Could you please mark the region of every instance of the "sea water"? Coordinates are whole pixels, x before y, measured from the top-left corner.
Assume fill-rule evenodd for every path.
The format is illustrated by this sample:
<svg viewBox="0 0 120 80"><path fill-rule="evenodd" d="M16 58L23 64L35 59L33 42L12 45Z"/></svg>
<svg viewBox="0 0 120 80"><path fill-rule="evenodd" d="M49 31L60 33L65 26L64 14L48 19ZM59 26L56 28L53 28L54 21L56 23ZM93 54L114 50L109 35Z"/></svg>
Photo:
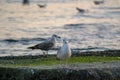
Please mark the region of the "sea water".
<svg viewBox="0 0 120 80"><path fill-rule="evenodd" d="M30 4L28 5L23 5L21 0L0 0L0 56L8 56L35 55L39 55L43 52L40 50L31 50L27 49L27 47L35 45L42 42L43 41L50 37L51 37L52 34L56 34L62 37L62 38L66 38L69 42L71 48L74 49L78 48L85 51L94 50L98 50L116 49L120 49L120 0L107 0L103 3L98 5L94 4L94 0L30 0ZM58 48L62 45L62 40L58 40L57 45ZM85 10L85 12L81 12L77 11L76 7L80 8ZM47 6L43 8L39 8L38 4L44 4ZM56 54L56 52L52 51L48 52L51 54Z"/></svg>

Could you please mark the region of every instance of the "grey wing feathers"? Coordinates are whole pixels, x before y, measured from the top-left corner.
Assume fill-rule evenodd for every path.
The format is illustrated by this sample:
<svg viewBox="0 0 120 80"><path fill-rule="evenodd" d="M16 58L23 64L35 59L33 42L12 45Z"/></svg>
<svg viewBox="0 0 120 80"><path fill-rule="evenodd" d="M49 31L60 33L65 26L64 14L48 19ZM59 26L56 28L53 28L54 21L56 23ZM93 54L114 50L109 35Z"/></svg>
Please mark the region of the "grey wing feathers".
<svg viewBox="0 0 120 80"><path fill-rule="evenodd" d="M41 43L31 47L28 47L28 49L36 49L47 50L51 49L54 45L52 42L46 43L42 42L44 43Z"/></svg>

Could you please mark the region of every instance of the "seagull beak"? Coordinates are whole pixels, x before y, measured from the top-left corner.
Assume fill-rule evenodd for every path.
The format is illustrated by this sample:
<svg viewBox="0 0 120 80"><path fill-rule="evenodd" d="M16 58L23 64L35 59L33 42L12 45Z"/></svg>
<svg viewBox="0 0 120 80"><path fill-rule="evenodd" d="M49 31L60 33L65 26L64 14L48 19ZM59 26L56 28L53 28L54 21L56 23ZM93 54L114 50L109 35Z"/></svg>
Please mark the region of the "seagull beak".
<svg viewBox="0 0 120 80"><path fill-rule="evenodd" d="M57 36L57 38L62 38L59 36Z"/></svg>
<svg viewBox="0 0 120 80"><path fill-rule="evenodd" d="M61 38L61 37L55 34L56 35L52 35L57 38Z"/></svg>

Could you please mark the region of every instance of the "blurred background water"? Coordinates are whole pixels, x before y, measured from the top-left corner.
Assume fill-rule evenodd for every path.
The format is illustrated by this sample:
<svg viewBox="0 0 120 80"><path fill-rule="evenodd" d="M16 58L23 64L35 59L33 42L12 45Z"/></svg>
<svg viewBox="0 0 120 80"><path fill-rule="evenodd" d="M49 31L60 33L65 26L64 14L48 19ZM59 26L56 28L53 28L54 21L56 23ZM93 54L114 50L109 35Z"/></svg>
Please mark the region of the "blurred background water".
<svg viewBox="0 0 120 80"><path fill-rule="evenodd" d="M30 4L28 5L22 5L22 0L0 0L0 56L12 56L12 55L16 56L27 55L37 55L41 54L41 50L28 50L27 47L30 46L37 44L41 42L52 35L52 34L56 34L62 37L63 37L67 38L70 44L71 48L80 48L82 52L83 51L96 50L116 49L120 49L120 0L105 0L103 4L98 5L94 4L94 0L30 0ZM76 7L86 10L82 13L76 10ZM38 4L44 4L47 6L43 8L39 8ZM59 40L57 46L60 46L62 42L63 41ZM49 53L53 54L57 53L55 51L50 51Z"/></svg>

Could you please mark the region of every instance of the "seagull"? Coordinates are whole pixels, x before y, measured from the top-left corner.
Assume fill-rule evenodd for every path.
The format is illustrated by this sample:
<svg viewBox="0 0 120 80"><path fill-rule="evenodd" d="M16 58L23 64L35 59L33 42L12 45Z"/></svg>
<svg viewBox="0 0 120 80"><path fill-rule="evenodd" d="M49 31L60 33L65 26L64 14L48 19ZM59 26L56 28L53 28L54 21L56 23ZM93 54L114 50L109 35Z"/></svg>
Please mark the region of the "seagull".
<svg viewBox="0 0 120 80"><path fill-rule="evenodd" d="M39 4L37 5L41 8L45 8L46 6L46 4L41 5L43 4Z"/></svg>
<svg viewBox="0 0 120 80"><path fill-rule="evenodd" d="M27 5L25 4L29 5L30 1L29 3L29 0L23 0L23 5Z"/></svg>
<svg viewBox="0 0 120 80"><path fill-rule="evenodd" d="M50 49L55 47L56 45L56 38L62 38L60 37L55 34L53 34L51 38L48 39L43 42L33 46L29 47L28 48L28 49L32 49L32 50L36 49L40 49L46 51L47 51L47 55L48 54L48 50L50 50ZM45 53L44 54L45 56Z"/></svg>
<svg viewBox="0 0 120 80"><path fill-rule="evenodd" d="M98 5L104 3L104 0L100 0L102 1L98 0L100 1L97 0L93 2L95 3L94 4Z"/></svg>
<svg viewBox="0 0 120 80"><path fill-rule="evenodd" d="M67 63L68 58L72 57L71 56L71 50L69 46L68 41L65 39L63 39L63 43L62 48L61 46L57 53L57 59L60 60L66 60L66 65Z"/></svg>
<svg viewBox="0 0 120 80"><path fill-rule="evenodd" d="M83 9L79 9L81 8L76 7L76 10L80 11L78 12L84 13L86 11Z"/></svg>

